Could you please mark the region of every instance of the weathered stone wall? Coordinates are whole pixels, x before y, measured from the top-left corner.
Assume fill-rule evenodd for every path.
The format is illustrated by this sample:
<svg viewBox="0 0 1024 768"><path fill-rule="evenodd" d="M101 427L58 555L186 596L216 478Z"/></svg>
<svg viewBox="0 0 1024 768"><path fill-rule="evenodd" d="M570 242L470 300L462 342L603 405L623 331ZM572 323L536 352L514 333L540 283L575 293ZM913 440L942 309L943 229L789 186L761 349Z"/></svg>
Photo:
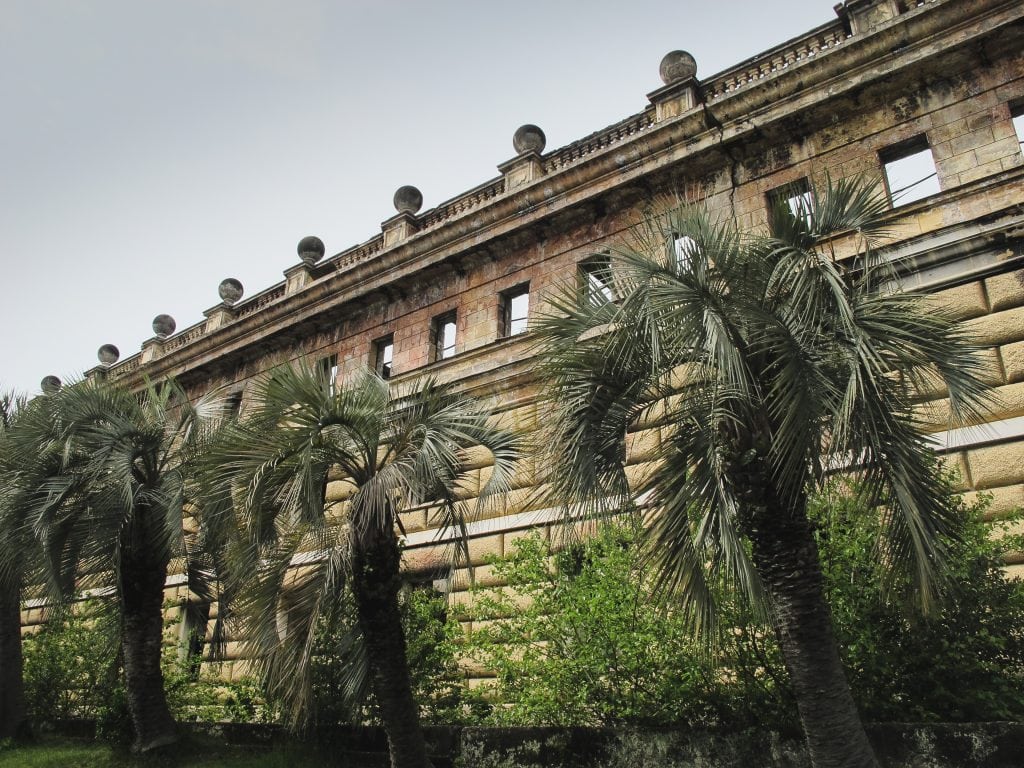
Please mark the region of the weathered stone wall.
<svg viewBox="0 0 1024 768"><path fill-rule="evenodd" d="M948 463L959 471L967 494L992 493L994 515L1024 504L1024 159L1012 119L1024 103L1024 7L1007 0L931 0L896 14L888 0L861 4L874 11L823 27L703 82L684 80L653 91L649 109L575 144L546 154L525 152L501 167L503 176L423 214L403 212L384 223L382 235L314 267L289 268L287 281L235 307L208 311L209 320L118 365L109 374L129 382L173 374L196 395L213 389L243 393L243 412L255 378L279 362L337 355L340 376L373 363L373 341L393 333L395 384L429 373L492 400L503 421L531 432L544 417L532 371L530 334L502 339L498 310L502 291L529 282L531 315L545 310L545 297L560 284L574 281L578 263L627 235L630 226L667 195L700 199L749 231L765 229L770 190L806 178L816 183L863 174L881 175L884 150L923 134L932 152L941 193L893 209L887 251L909 287L931 291L976 333L988 352L990 382L1001 399L986 431L950 430L942 391L927 393L925 412ZM470 529L469 556L484 584L494 580L485 560L507 552L516 538L535 528L558 541L561 525L537 492L538 468L528 459L507 496L488 506ZM430 579L443 574L446 533L434 530L426 507L404 513L407 569L417 578ZM627 436L630 473L641 473L664 428L640 424ZM432 361L431 319L454 310L457 314L456 356ZM462 494L471 503L490 470L482 453ZM328 488L329 503L342 502L350 491L339 477ZM460 614L469 597L454 578L453 609ZM169 601L188 596L179 578L168 585ZM1024 559L1009 564L1010 574L1024 576ZM850 252L842 238L833 244L838 259ZM245 665L229 662L225 675L240 674Z"/></svg>

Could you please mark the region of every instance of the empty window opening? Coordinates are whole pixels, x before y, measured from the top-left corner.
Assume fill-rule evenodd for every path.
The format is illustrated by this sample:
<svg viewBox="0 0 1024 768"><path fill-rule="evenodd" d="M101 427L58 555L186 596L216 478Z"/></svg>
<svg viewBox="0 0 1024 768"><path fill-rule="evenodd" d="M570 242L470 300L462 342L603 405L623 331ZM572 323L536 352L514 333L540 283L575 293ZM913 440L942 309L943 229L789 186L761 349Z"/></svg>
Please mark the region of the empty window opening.
<svg viewBox="0 0 1024 768"><path fill-rule="evenodd" d="M321 381L325 383L330 394L334 395L338 369L337 355L330 355L320 359L317 364L317 373Z"/></svg>
<svg viewBox="0 0 1024 768"><path fill-rule="evenodd" d="M611 302L617 300L613 285L610 258L606 253L580 263L579 268L580 287L584 297L590 300L602 302Z"/></svg>
<svg viewBox="0 0 1024 768"><path fill-rule="evenodd" d="M696 241L691 237L687 235L677 235L673 235L671 256L676 270L682 272L687 271L691 268L693 255L696 250Z"/></svg>
<svg viewBox="0 0 1024 768"><path fill-rule="evenodd" d="M431 331L433 346L433 361L446 359L455 355L456 349L457 327L457 314L453 311L434 318Z"/></svg>
<svg viewBox="0 0 1024 768"><path fill-rule="evenodd" d="M237 418L241 411L243 392L240 391L231 393L225 398L224 409L224 417L230 419Z"/></svg>
<svg viewBox="0 0 1024 768"><path fill-rule="evenodd" d="M386 380L391 378L393 371L393 356L394 348L393 335L389 335L375 341L373 346L374 358L374 368L377 374Z"/></svg>
<svg viewBox="0 0 1024 768"><path fill-rule="evenodd" d="M1018 142L1018 144L1022 149L1024 153L1024 102L1011 108L1011 118Z"/></svg>
<svg viewBox="0 0 1024 768"><path fill-rule="evenodd" d="M500 301L501 323L501 335L505 337L517 335L527 331L529 307L529 284L526 283L503 292Z"/></svg>
<svg viewBox="0 0 1024 768"><path fill-rule="evenodd" d="M810 226L813 206L811 193L808 180L806 177L770 190L767 194L767 199L770 211L770 221L775 221L780 212L787 212L795 219L803 221L805 225Z"/></svg>
<svg viewBox="0 0 1024 768"><path fill-rule="evenodd" d="M891 204L895 207L905 205L937 193L941 191L932 152L925 137L921 135L909 141L883 151L880 155L884 170L886 185Z"/></svg>

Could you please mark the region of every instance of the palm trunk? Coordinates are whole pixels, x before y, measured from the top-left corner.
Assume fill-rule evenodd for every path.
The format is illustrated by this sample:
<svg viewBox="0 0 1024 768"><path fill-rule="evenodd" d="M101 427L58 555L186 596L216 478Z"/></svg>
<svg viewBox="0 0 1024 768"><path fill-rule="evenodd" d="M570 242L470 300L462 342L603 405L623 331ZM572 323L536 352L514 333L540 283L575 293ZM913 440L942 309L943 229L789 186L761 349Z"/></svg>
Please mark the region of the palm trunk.
<svg viewBox="0 0 1024 768"><path fill-rule="evenodd" d="M783 504L769 482L747 496L753 503L746 509L753 549L753 560L774 606L775 629L794 692L812 764L816 768L877 768L878 764L849 689L833 632L830 612L824 596L823 579L817 547L806 513L806 499L801 497L790 505Z"/></svg>
<svg viewBox="0 0 1024 768"><path fill-rule="evenodd" d="M123 606L122 645L128 705L136 736L134 750L143 752L173 743L177 738L175 724L167 705L160 663L161 659L163 627L162 605L168 561L136 556L132 552L122 550L121 583Z"/></svg>
<svg viewBox="0 0 1024 768"><path fill-rule="evenodd" d="M21 633L20 590L16 587L0 587L0 739L13 738L22 734L27 726L24 692Z"/></svg>
<svg viewBox="0 0 1024 768"><path fill-rule="evenodd" d="M372 530L353 536L353 565L352 586L356 604L360 629L367 647L373 685L388 742L392 768L429 768L430 764L416 703L413 697L404 636L399 612L398 597L400 586L400 552L394 535L389 531Z"/></svg>

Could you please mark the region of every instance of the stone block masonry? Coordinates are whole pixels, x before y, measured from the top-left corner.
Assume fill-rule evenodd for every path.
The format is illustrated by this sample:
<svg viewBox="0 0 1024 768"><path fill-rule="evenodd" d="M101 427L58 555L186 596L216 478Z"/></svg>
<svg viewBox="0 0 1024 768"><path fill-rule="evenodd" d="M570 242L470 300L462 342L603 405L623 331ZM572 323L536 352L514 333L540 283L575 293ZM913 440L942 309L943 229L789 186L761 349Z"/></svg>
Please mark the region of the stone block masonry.
<svg viewBox="0 0 1024 768"><path fill-rule="evenodd" d="M132 385L173 375L195 396L215 389L240 394L243 414L256 378L282 361L334 359L340 377L366 366L379 366L382 340L393 342L392 381L399 385L427 373L490 400L503 422L532 433L544 418L532 358L531 334L510 330L506 297L526 287L529 317L549 309L552 292L575 281L580 263L616 243L657 201L678 196L703 201L751 232L767 227L768 195L787 184L816 184L866 173L882 180L888 156L901 147L923 148L933 162L939 191L913 203L895 199L886 223L892 237L881 247L907 287L932 292L938 305L955 314L986 348L987 374L1000 400L986 423L971 431L951 428L943 391L922 392L921 411L947 464L958 471L964 491L992 493L992 514L1002 515L1024 500L1024 159L1012 119L1024 106L1024 6L1017 0L932 0L916 3L867 0L842 5L837 19L712 77L701 77L684 54L667 56L662 85L653 80L659 52L652 52L649 107L564 148L546 151L542 130L524 125L508 162L496 157L500 175L424 213L421 194L408 187L395 196L396 213L365 243L329 257L316 237L302 240L299 264L285 265L288 279L246 300L220 305L201 324L147 345L147 353L95 370ZM534 526L557 527L557 516L541 502L542 467L524 466L514 491L486 508L469 541L470 559L478 565L509 550L513 541ZM429 582L446 574L444 539L428 506L403 514L409 577ZM653 412L628 435L629 473L637 478L667 428ZM455 319L454 355L438 358L434 321L453 312ZM488 475L488 457L479 455L461 495L472 503ZM328 501L342 510L352 488L339 476L328 485ZM843 259L850 247L836 242L836 258ZM39 621L37 608L29 608L26 625ZM456 590L453 607L469 598Z"/></svg>

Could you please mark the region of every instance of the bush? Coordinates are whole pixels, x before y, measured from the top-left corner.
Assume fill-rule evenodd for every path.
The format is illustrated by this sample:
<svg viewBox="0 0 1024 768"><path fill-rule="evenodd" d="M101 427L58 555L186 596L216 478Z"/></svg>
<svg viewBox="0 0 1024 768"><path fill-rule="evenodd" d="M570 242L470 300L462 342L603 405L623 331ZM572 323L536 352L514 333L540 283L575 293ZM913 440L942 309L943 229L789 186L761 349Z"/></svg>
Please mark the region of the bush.
<svg viewBox="0 0 1024 768"><path fill-rule="evenodd" d="M51 610L48 620L38 631L25 637L23 643L24 675L27 707L31 717L40 723L75 718L96 718L104 711L119 684L119 672L117 662L117 615L108 601L92 599L70 606L59 606Z"/></svg>
<svg viewBox="0 0 1024 768"><path fill-rule="evenodd" d="M708 648L696 642L686 622L656 590L634 546L640 531L632 524L602 525L593 539L555 555L537 533L519 540L512 555L494 563L496 574L510 589L477 589L474 593L474 620L487 622L473 633L467 647L472 658L497 674L499 704L489 720L497 725L640 725L741 726L753 724L777 707L776 682L771 676L774 647L763 640L764 631L752 625L739 600L728 602L730 630L719 637L719 651L742 660L726 674L713 660Z"/></svg>
<svg viewBox="0 0 1024 768"><path fill-rule="evenodd" d="M1002 568L1005 552L1024 549L1020 536L1007 536L1008 528L1021 515L993 524L984 522L985 499L971 507L960 503L963 527L958 540L946 541L951 578L949 592L931 615L923 616L909 600L906 582L892 581L876 551L880 516L865 513L848 487L838 486L815 500L813 509L828 594L841 651L855 698L865 719L878 721L949 722L1024 719L1024 583L1005 578Z"/></svg>
<svg viewBox="0 0 1024 768"><path fill-rule="evenodd" d="M26 637L23 646L27 705L31 716L40 723L75 718L95 719L97 726L97 737L110 741L129 741L133 732L124 689L118 638L119 618L116 604L109 600L91 599L52 609L48 621L35 633ZM165 645L162 666L168 704L176 720L186 722L269 722L275 714L263 699L258 683L252 680L223 681L212 673L197 674L195 660L180 659L177 645Z"/></svg>
<svg viewBox="0 0 1024 768"><path fill-rule="evenodd" d="M456 723L471 720L474 716L464 686L464 677L457 663L459 624L447 620L446 600L433 590L408 587L400 594L400 606L410 668L413 696L420 706L420 717L426 723ZM352 600L344 602L348 609L333 622L323 621L319 629L312 664L311 682L315 722L320 725L379 723L375 701L371 690L367 662L354 629L356 622Z"/></svg>
<svg viewBox="0 0 1024 768"><path fill-rule="evenodd" d="M555 555L538 534L520 540L510 556L494 563L497 577L510 588L475 589L473 619L484 622L467 643L467 653L497 676L492 723L502 725L602 725L764 727L787 733L799 724L773 630L754 621L741 600L720 589L723 631L710 652L695 644L685 624L655 590L634 545L639 532L628 524L609 524L585 543ZM1022 537L1005 537L1004 523L994 527L983 520L984 503L961 507L963 528L957 538L946 542L952 587L931 616L920 616L909 596L908 584L895 581L878 555L879 512L865 508L854 488L839 483L811 502L827 589L838 640L855 699L865 719L880 721L984 721L1024 719L1024 583L1006 579L1001 568L1005 551L1024 551Z"/></svg>

